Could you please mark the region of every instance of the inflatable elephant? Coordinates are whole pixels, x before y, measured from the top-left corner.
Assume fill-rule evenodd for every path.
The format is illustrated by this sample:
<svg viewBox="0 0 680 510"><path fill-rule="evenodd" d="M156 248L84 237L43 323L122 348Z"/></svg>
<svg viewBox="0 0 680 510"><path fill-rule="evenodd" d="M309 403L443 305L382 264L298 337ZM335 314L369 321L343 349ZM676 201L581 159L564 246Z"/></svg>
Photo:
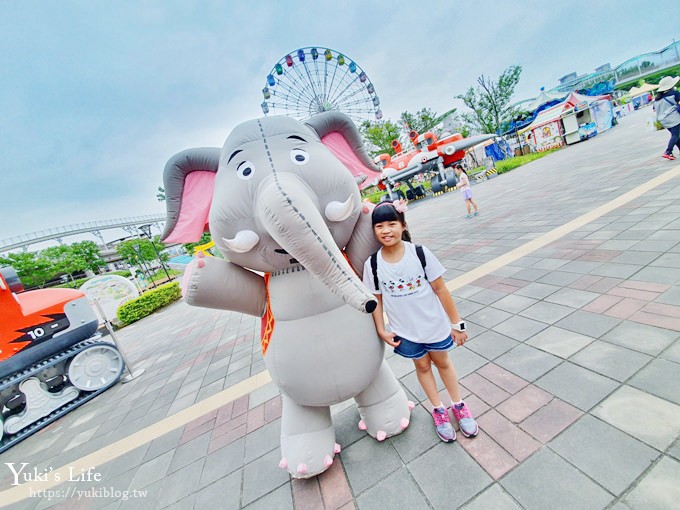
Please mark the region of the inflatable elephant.
<svg viewBox="0 0 680 510"><path fill-rule="evenodd" d="M379 247L374 237L370 217L360 198L356 179L379 172L365 152L358 131L347 115L326 111L302 123L288 117L268 117L239 124L228 137L221 151L216 148L189 149L174 156L166 165L164 179L168 217L162 239L167 242L196 242L207 227L227 261L216 257L197 258L186 270L182 289L188 304L235 311L262 317L262 351L267 368L282 394L281 466L300 479L315 476L328 468L341 447L336 443L329 405L354 397L361 417L359 427L380 441L407 428L412 404L383 358L384 344L378 337L370 314L376 307L375 299L354 271Z"/></svg>

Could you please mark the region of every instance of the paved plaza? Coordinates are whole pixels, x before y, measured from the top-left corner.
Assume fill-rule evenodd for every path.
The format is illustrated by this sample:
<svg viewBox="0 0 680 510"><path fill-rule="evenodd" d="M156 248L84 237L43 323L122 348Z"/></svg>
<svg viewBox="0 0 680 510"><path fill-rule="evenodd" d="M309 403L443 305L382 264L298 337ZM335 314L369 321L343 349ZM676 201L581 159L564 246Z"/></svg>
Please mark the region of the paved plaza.
<svg viewBox="0 0 680 510"><path fill-rule="evenodd" d="M451 351L465 397L480 424L480 436L447 444L438 440L412 363L385 350L389 364L416 405L409 428L403 434L379 443L357 428L358 410L351 400L333 407L333 418L342 450L327 473L310 480L293 480L278 467L281 402L278 390L269 380L259 348L260 319L233 313L189 307L181 301L117 333L133 366L146 372L130 383L120 384L0 456L0 502L17 509L318 509L532 509L677 509L680 492L680 165L660 158L669 133L646 131L647 110L623 118L616 128L473 187L481 216L467 220L461 195L455 192L413 203L406 217L415 242L429 246L447 268L445 279L472 334L468 343ZM40 473L71 469L83 475L76 481L53 485L49 494L12 486L14 478L6 463L24 464ZM90 466L100 479L92 481L83 474Z"/></svg>

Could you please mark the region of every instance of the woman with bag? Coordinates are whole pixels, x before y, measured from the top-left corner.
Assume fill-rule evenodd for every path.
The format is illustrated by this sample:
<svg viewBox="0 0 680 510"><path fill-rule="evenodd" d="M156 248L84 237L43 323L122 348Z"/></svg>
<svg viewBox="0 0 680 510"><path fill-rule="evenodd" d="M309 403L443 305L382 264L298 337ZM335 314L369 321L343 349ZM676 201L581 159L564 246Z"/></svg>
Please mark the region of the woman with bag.
<svg viewBox="0 0 680 510"><path fill-rule="evenodd" d="M669 160L676 160L672 153L675 145L680 151L680 104L680 92L674 89L680 78L667 76L661 79L654 102L654 107L656 114L656 119L662 126L670 131L671 136L666 150L662 157Z"/></svg>

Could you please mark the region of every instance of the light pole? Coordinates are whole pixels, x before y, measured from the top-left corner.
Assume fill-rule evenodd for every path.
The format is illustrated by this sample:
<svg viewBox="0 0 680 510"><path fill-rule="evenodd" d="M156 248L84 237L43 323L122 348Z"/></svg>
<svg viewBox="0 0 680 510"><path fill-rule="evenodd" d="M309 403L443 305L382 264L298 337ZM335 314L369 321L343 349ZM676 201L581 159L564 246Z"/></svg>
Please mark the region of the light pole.
<svg viewBox="0 0 680 510"><path fill-rule="evenodd" d="M157 286L150 273L143 262L142 254L141 252L141 248L139 244L134 244L132 246L136 253L138 257L139 264L142 271L146 276L153 283L153 287L156 288Z"/></svg>
<svg viewBox="0 0 680 510"><path fill-rule="evenodd" d="M139 231L150 240L153 249L165 273L168 280L170 280L170 277L165 266L157 249L156 248L151 235L151 224L145 224L147 225L142 225L138 227Z"/></svg>

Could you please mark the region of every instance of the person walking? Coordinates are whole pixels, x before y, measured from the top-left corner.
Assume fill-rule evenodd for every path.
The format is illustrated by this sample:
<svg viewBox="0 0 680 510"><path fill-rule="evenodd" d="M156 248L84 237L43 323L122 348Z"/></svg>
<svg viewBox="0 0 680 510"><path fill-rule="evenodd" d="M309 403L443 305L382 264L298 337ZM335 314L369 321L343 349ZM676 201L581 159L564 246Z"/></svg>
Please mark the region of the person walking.
<svg viewBox="0 0 680 510"><path fill-rule="evenodd" d="M469 219L479 214L477 204L473 199L468 176L460 163L455 166L455 172L458 178L458 182L457 187L461 192L466 205L467 213L466 218ZM472 208L474 208L474 214L472 214Z"/></svg>
<svg viewBox="0 0 680 510"><path fill-rule="evenodd" d="M680 82L680 77L675 77L666 76L660 80L656 95L654 101L654 106L657 121L672 134L666 149L662 157L669 160L675 160L673 154L673 150L676 145L680 151L680 104L680 92L674 89L679 80Z"/></svg>
<svg viewBox="0 0 680 510"><path fill-rule="evenodd" d="M393 348L395 353L414 362L418 380L432 406L432 415L438 436L444 443L456 440L456 432L451 423L448 410L442 403L432 369L433 363L451 399L451 410L458 423L461 432L466 438L478 435L478 425L467 405L462 399L455 368L447 352L455 345L463 345L468 339L466 328L442 277L446 270L428 248L411 243L405 217L406 203L400 200L395 202L381 202L372 212L372 222L375 235L382 247L365 262L363 270L363 282L376 296L378 304L373 316L377 332L381 339ZM389 322L389 331L385 326L383 311Z"/></svg>

